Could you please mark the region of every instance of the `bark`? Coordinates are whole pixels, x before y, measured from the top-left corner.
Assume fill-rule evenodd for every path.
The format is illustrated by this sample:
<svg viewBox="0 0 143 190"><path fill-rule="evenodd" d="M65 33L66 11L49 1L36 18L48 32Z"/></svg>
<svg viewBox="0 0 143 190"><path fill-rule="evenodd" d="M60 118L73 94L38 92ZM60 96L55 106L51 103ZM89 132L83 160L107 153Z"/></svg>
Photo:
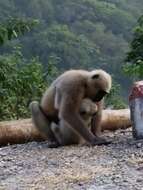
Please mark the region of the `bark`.
<svg viewBox="0 0 143 190"><path fill-rule="evenodd" d="M113 131L119 129L125 129L129 127L131 127L130 112L130 110L128 109L122 109L118 110L104 110L103 112L102 121L101 126L102 124L102 130L109 130Z"/></svg>
<svg viewBox="0 0 143 190"><path fill-rule="evenodd" d="M0 146L1 146L9 144L24 143L32 141L40 141L45 140L45 136L39 133L32 123L31 119L23 119L21 120L20 120L0 122ZM102 129L105 130L114 130L121 129L119 128L125 129L131 126L130 115L130 113L129 109L124 109L120 110L104 110L103 112L102 123Z"/></svg>

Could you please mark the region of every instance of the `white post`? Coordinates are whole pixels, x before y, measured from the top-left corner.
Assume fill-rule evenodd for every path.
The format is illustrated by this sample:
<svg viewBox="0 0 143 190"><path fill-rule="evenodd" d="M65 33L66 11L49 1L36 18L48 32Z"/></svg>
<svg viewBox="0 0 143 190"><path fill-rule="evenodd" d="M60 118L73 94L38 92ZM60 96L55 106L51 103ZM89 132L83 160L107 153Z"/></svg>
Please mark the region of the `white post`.
<svg viewBox="0 0 143 190"><path fill-rule="evenodd" d="M135 83L134 83L131 93L129 97L129 102L131 113L132 129L132 133L134 138L137 139L143 139L143 81L139 81Z"/></svg>

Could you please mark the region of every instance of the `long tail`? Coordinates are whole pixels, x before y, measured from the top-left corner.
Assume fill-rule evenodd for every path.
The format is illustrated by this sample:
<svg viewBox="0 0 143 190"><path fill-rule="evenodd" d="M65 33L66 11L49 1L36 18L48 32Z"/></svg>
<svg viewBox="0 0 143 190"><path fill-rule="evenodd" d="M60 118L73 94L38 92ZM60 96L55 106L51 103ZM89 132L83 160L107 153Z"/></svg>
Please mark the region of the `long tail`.
<svg viewBox="0 0 143 190"><path fill-rule="evenodd" d="M55 138L51 129L49 120L48 119L42 112L40 108L40 106L38 102L36 101L32 101L30 104L30 108L32 116L32 120L36 128L42 133L47 136L49 140L55 140Z"/></svg>

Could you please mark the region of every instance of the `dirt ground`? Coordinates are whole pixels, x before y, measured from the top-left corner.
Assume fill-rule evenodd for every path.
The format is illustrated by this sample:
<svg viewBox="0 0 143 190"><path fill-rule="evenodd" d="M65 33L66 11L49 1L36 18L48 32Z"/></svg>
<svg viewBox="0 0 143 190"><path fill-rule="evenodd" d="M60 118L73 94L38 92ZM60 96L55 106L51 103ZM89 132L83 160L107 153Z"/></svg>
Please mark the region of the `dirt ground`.
<svg viewBox="0 0 143 190"><path fill-rule="evenodd" d="M33 142L25 144L8 146L0 148L0 190L87 190L143 190L143 141L133 141L131 129L126 130L120 130L113 133L105 133L105 135L112 139L113 143L107 146L97 146L93 147L81 146L72 146L53 149L47 148L47 142Z"/></svg>

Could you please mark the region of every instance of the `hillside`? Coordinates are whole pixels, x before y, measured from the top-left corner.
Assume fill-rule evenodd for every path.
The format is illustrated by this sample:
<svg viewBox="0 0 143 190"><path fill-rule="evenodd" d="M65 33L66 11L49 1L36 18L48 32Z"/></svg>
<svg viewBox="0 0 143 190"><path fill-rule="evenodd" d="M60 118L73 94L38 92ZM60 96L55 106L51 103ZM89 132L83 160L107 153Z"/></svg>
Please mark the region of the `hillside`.
<svg viewBox="0 0 143 190"><path fill-rule="evenodd" d="M26 0L22 1L16 0L0 0L0 20L1 22L5 20L10 16L17 17L28 17L38 19L40 22L39 26L31 33L14 41L3 49L0 51L11 51L11 47L16 44L22 44L24 55L29 58L35 56L39 56L41 62L46 66L50 63L56 64L60 71L71 68L103 68L110 72L117 82L121 83L124 88L128 87L129 81L126 76L124 76L121 70L126 53L129 47L129 43L132 38L132 32L138 18L143 13L143 6L141 0L73 0ZM124 93L126 90L123 90L123 95Z"/></svg>

